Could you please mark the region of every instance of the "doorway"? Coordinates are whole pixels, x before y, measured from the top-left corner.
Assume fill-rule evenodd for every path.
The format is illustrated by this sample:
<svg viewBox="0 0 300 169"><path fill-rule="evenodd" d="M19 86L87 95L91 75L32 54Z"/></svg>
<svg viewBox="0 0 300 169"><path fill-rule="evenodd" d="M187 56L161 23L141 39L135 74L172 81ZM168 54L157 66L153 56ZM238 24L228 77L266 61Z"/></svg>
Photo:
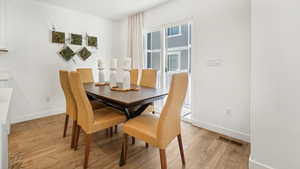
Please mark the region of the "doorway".
<svg viewBox="0 0 300 169"><path fill-rule="evenodd" d="M181 115L183 120L190 120L191 116L191 65L191 54L192 44L191 37L192 23L183 23L181 24L172 25L164 26L159 28L146 31L144 35L145 39L145 52L144 67L158 70L158 87L161 88L167 89L169 88L172 76L174 73L187 72L189 75L189 84L187 93L184 105L182 111ZM160 112L160 108L162 107L162 103L157 103L157 111Z"/></svg>

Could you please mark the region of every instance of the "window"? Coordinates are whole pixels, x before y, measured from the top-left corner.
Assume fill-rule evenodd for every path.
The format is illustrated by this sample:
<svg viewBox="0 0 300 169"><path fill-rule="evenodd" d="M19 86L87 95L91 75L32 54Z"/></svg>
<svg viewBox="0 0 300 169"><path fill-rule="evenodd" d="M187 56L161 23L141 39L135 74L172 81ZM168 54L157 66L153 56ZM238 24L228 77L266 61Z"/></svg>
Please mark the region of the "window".
<svg viewBox="0 0 300 169"><path fill-rule="evenodd" d="M175 27L171 27L167 29L167 33L168 37L172 37L181 36L182 34L181 30L181 26L173 26Z"/></svg>

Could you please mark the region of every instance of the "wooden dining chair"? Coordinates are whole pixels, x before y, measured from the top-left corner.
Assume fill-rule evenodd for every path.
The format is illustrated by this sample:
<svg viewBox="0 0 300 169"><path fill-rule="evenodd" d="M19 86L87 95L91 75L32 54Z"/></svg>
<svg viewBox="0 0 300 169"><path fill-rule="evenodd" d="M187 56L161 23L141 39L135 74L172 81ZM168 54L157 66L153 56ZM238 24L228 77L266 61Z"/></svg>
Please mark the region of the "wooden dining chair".
<svg viewBox="0 0 300 169"><path fill-rule="evenodd" d="M81 82L84 83L93 83L94 81L93 75L93 71L92 68L80 68L76 69L77 71L78 73L79 71ZM113 128L110 128L109 132L108 130L106 131L106 135L109 135L110 132L110 136L114 135L113 134ZM115 133L117 133L118 127L119 126L115 126ZM90 100L94 100L94 98L89 97Z"/></svg>
<svg viewBox="0 0 300 169"><path fill-rule="evenodd" d="M152 88L156 88L157 84L156 85L157 79L157 70L153 69L143 69L142 71L142 75L141 79L140 86L145 87ZM154 104L152 104L147 107L147 109L142 113L150 113L150 111L153 115L155 112Z"/></svg>
<svg viewBox="0 0 300 169"><path fill-rule="evenodd" d="M90 83L94 82L93 73L92 69L90 68L78 68L77 71L78 72L80 73L81 82L84 83Z"/></svg>
<svg viewBox="0 0 300 169"><path fill-rule="evenodd" d="M139 70L137 69L131 69L130 72L130 83L134 85L138 85Z"/></svg>
<svg viewBox="0 0 300 169"><path fill-rule="evenodd" d="M90 150L90 143L92 138L92 134L96 132L104 129L109 128L126 121L126 116L117 110L109 107L95 110L93 110L91 105L88 99L80 79L80 74L77 72L70 72L70 84L72 92L74 96L77 107L78 121L78 126L76 131L75 148L76 149L78 145L78 138L80 133L80 129L84 130L85 136L85 143L86 141L85 150L85 155L83 167L86 169L88 165L89 154Z"/></svg>
<svg viewBox="0 0 300 169"><path fill-rule="evenodd" d="M122 146L122 151L120 165L124 165L126 163L128 147L128 135L135 137L144 141L154 146L159 148L161 163L161 169L167 169L166 149L169 143L177 136L182 162L185 166L185 161L182 142L181 135L181 111L184 101L186 94L188 83L188 77L187 73L181 73L179 74L175 74L172 76L172 80L170 89L168 97L163 109L159 118L154 116L148 115L142 115L126 122L123 127L124 134L124 138Z"/></svg>
<svg viewBox="0 0 300 169"><path fill-rule="evenodd" d="M64 128L63 133L63 137L67 137L66 136L68 125L69 117L71 117L71 119L73 122L72 131L71 148L75 147L74 146L75 135L75 131L77 124L77 110L75 102L73 95L71 91L69 80L69 72L64 70L60 70L59 72L60 82L62 88L65 96L66 106L66 114ZM105 105L99 102L91 101L91 106L92 104L93 109L97 109L106 107Z"/></svg>
<svg viewBox="0 0 300 169"><path fill-rule="evenodd" d="M157 70L153 69L143 69L142 72L141 80L140 82L140 86L152 88L156 88L157 74Z"/></svg>

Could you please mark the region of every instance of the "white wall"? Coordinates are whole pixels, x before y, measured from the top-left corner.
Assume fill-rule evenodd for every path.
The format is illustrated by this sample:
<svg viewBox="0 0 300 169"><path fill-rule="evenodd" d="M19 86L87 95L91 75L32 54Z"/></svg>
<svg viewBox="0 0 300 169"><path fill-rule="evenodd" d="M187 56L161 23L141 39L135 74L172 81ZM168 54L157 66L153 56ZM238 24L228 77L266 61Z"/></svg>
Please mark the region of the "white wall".
<svg viewBox="0 0 300 169"><path fill-rule="evenodd" d="M114 47L114 33L116 24L112 21L66 9L46 4L31 0L24 1L16 0L9 0L7 3L7 45L10 52L0 57L0 72L9 72L13 77L12 85L15 89L12 106L12 113L11 117L13 122L21 121L56 113L60 113L65 111L64 102L64 97L59 83L58 70L63 69L71 70L77 67L96 67L96 60L100 57L107 60L114 56L113 51ZM62 59L57 53L59 49L64 45L50 43L50 29L52 24L56 25L58 31L77 33L88 33L93 35L97 35L99 39L99 50L93 50L93 54L88 60L84 61L75 56L77 65L71 61L67 62ZM75 51L80 47L72 46Z"/></svg>
<svg viewBox="0 0 300 169"><path fill-rule="evenodd" d="M300 142L300 103L300 92L299 88L300 84L300 56L299 44L300 34L300 22L299 18L300 14L299 8L300 2L295 0L279 1L281 0L252 0L252 72L253 84L252 99L253 103L252 107L251 126L251 159L250 163L251 169L265 169L269 168L280 169L300 169L300 163L299 158L300 150L299 144Z"/></svg>
<svg viewBox="0 0 300 169"><path fill-rule="evenodd" d="M194 0L176 0L145 12L145 27L148 28L159 26L163 24L177 22L189 18L193 18L192 47L192 110L193 119L196 125L203 127L234 137L248 141L250 140L250 64L250 0L208 0L204 1ZM127 56L127 19L121 20L121 47L120 52L123 56ZM216 67L207 67L207 60L213 58L220 58L222 61L221 65ZM231 116L225 113L227 109L231 109Z"/></svg>

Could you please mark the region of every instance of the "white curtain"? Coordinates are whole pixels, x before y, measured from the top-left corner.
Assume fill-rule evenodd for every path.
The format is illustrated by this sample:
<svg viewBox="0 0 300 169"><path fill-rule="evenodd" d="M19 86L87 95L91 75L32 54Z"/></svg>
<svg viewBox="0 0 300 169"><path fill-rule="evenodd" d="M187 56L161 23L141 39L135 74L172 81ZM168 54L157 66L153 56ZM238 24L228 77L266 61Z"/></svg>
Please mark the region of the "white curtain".
<svg viewBox="0 0 300 169"><path fill-rule="evenodd" d="M134 68L141 69L143 68L144 60L144 54L143 47L144 49L143 42L143 35L144 19L143 14L142 12L128 17L128 57L132 58L132 67Z"/></svg>

